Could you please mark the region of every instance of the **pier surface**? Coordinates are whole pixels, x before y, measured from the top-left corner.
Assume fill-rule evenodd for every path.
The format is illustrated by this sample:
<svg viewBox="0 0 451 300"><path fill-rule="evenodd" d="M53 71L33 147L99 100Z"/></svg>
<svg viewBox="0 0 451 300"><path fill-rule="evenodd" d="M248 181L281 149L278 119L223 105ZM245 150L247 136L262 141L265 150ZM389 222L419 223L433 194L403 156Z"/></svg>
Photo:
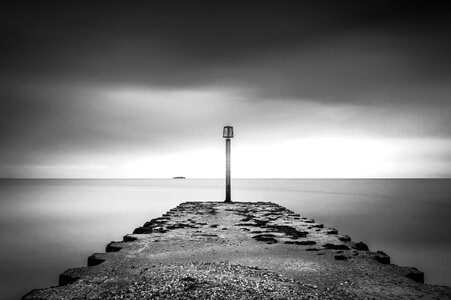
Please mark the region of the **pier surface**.
<svg viewBox="0 0 451 300"><path fill-rule="evenodd" d="M69 269L60 275L58 287L35 290L24 296L25 300L38 299L373 299L451 299L450 287L423 284L423 273L415 268L390 265L390 257L381 251L371 252L364 243L351 241L349 236L340 234L334 228L327 228L311 219L305 218L274 203L264 202L249 203L239 202L229 204L218 202L186 202L138 228L131 234L124 236L123 242L112 242L106 246L106 253L96 253L88 258L88 267Z"/></svg>

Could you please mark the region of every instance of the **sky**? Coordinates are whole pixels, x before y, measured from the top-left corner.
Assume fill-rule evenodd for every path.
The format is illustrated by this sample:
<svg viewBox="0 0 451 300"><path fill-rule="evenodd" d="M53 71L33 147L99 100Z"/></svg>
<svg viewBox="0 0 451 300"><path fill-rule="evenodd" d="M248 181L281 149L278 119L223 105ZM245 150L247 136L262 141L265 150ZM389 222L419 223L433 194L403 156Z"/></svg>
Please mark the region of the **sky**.
<svg viewBox="0 0 451 300"><path fill-rule="evenodd" d="M228 125L234 126L236 136L232 141L232 176L236 178L386 178L451 177L451 11L436 1L406 4L389 1L138 1L0 1L0 16L0 178L164 178L178 176L197 178L221 178L225 176L225 149L221 127Z"/></svg>

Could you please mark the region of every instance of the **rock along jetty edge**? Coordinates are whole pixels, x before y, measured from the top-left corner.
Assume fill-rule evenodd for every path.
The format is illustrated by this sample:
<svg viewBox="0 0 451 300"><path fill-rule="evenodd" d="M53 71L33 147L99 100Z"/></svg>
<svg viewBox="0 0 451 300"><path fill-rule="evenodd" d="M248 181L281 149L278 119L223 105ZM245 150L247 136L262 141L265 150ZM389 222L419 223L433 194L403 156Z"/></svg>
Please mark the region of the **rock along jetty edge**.
<svg viewBox="0 0 451 300"><path fill-rule="evenodd" d="M311 219L305 218L285 208L270 202L238 202L232 203L210 202L185 202L156 219L151 220L124 237L122 242L112 242L106 246L106 253L95 253L88 258L88 267L68 269L59 276L59 286L34 290L22 298L26 300L37 299L359 299L374 298L378 299L451 298L450 287L423 284L424 274L418 269L390 264L390 257L382 251L373 252L362 242L353 242L349 236L338 234L337 229L327 228Z"/></svg>

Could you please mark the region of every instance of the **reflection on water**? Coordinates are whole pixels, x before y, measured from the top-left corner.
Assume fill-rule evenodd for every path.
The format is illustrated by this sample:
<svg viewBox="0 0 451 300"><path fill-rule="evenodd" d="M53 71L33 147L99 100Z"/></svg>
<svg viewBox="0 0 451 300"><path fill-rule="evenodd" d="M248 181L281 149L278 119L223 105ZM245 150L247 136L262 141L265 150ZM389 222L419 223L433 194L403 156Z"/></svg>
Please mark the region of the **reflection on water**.
<svg viewBox="0 0 451 300"><path fill-rule="evenodd" d="M220 200L224 197L224 180L156 180L0 180L0 231L3 243L0 249L0 264L2 268L0 275L0 299L16 299L33 288L44 287L57 284L58 274L70 267L84 266L88 256L94 252L103 252L107 243L112 240L121 240L123 236L150 219L158 216L183 201ZM366 241L372 250L383 250L391 255L393 263L418 267L426 273L426 282L451 285L451 236L447 231L451 226L451 180L259 180L234 180L232 198L238 201L273 201L305 216L314 218L327 226L336 227L342 233L349 234L353 239Z"/></svg>

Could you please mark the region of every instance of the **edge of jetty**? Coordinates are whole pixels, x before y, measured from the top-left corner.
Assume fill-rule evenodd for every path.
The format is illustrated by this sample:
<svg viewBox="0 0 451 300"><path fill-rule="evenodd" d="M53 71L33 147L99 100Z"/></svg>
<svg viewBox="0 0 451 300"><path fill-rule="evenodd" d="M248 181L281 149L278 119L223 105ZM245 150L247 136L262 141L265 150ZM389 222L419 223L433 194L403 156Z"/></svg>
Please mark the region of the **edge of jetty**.
<svg viewBox="0 0 451 300"><path fill-rule="evenodd" d="M370 251L365 243L352 241L348 235L339 234L337 230L323 225L271 202L185 202L156 218L135 229L133 233L124 236L123 241L111 242L106 247L105 253L96 253L88 257L87 267L69 269L59 275L59 286L33 290L22 298L26 300L49 299L363 299L374 298L378 299L451 298L451 287L424 284L424 274L415 268L390 264L390 257L382 251Z"/></svg>

